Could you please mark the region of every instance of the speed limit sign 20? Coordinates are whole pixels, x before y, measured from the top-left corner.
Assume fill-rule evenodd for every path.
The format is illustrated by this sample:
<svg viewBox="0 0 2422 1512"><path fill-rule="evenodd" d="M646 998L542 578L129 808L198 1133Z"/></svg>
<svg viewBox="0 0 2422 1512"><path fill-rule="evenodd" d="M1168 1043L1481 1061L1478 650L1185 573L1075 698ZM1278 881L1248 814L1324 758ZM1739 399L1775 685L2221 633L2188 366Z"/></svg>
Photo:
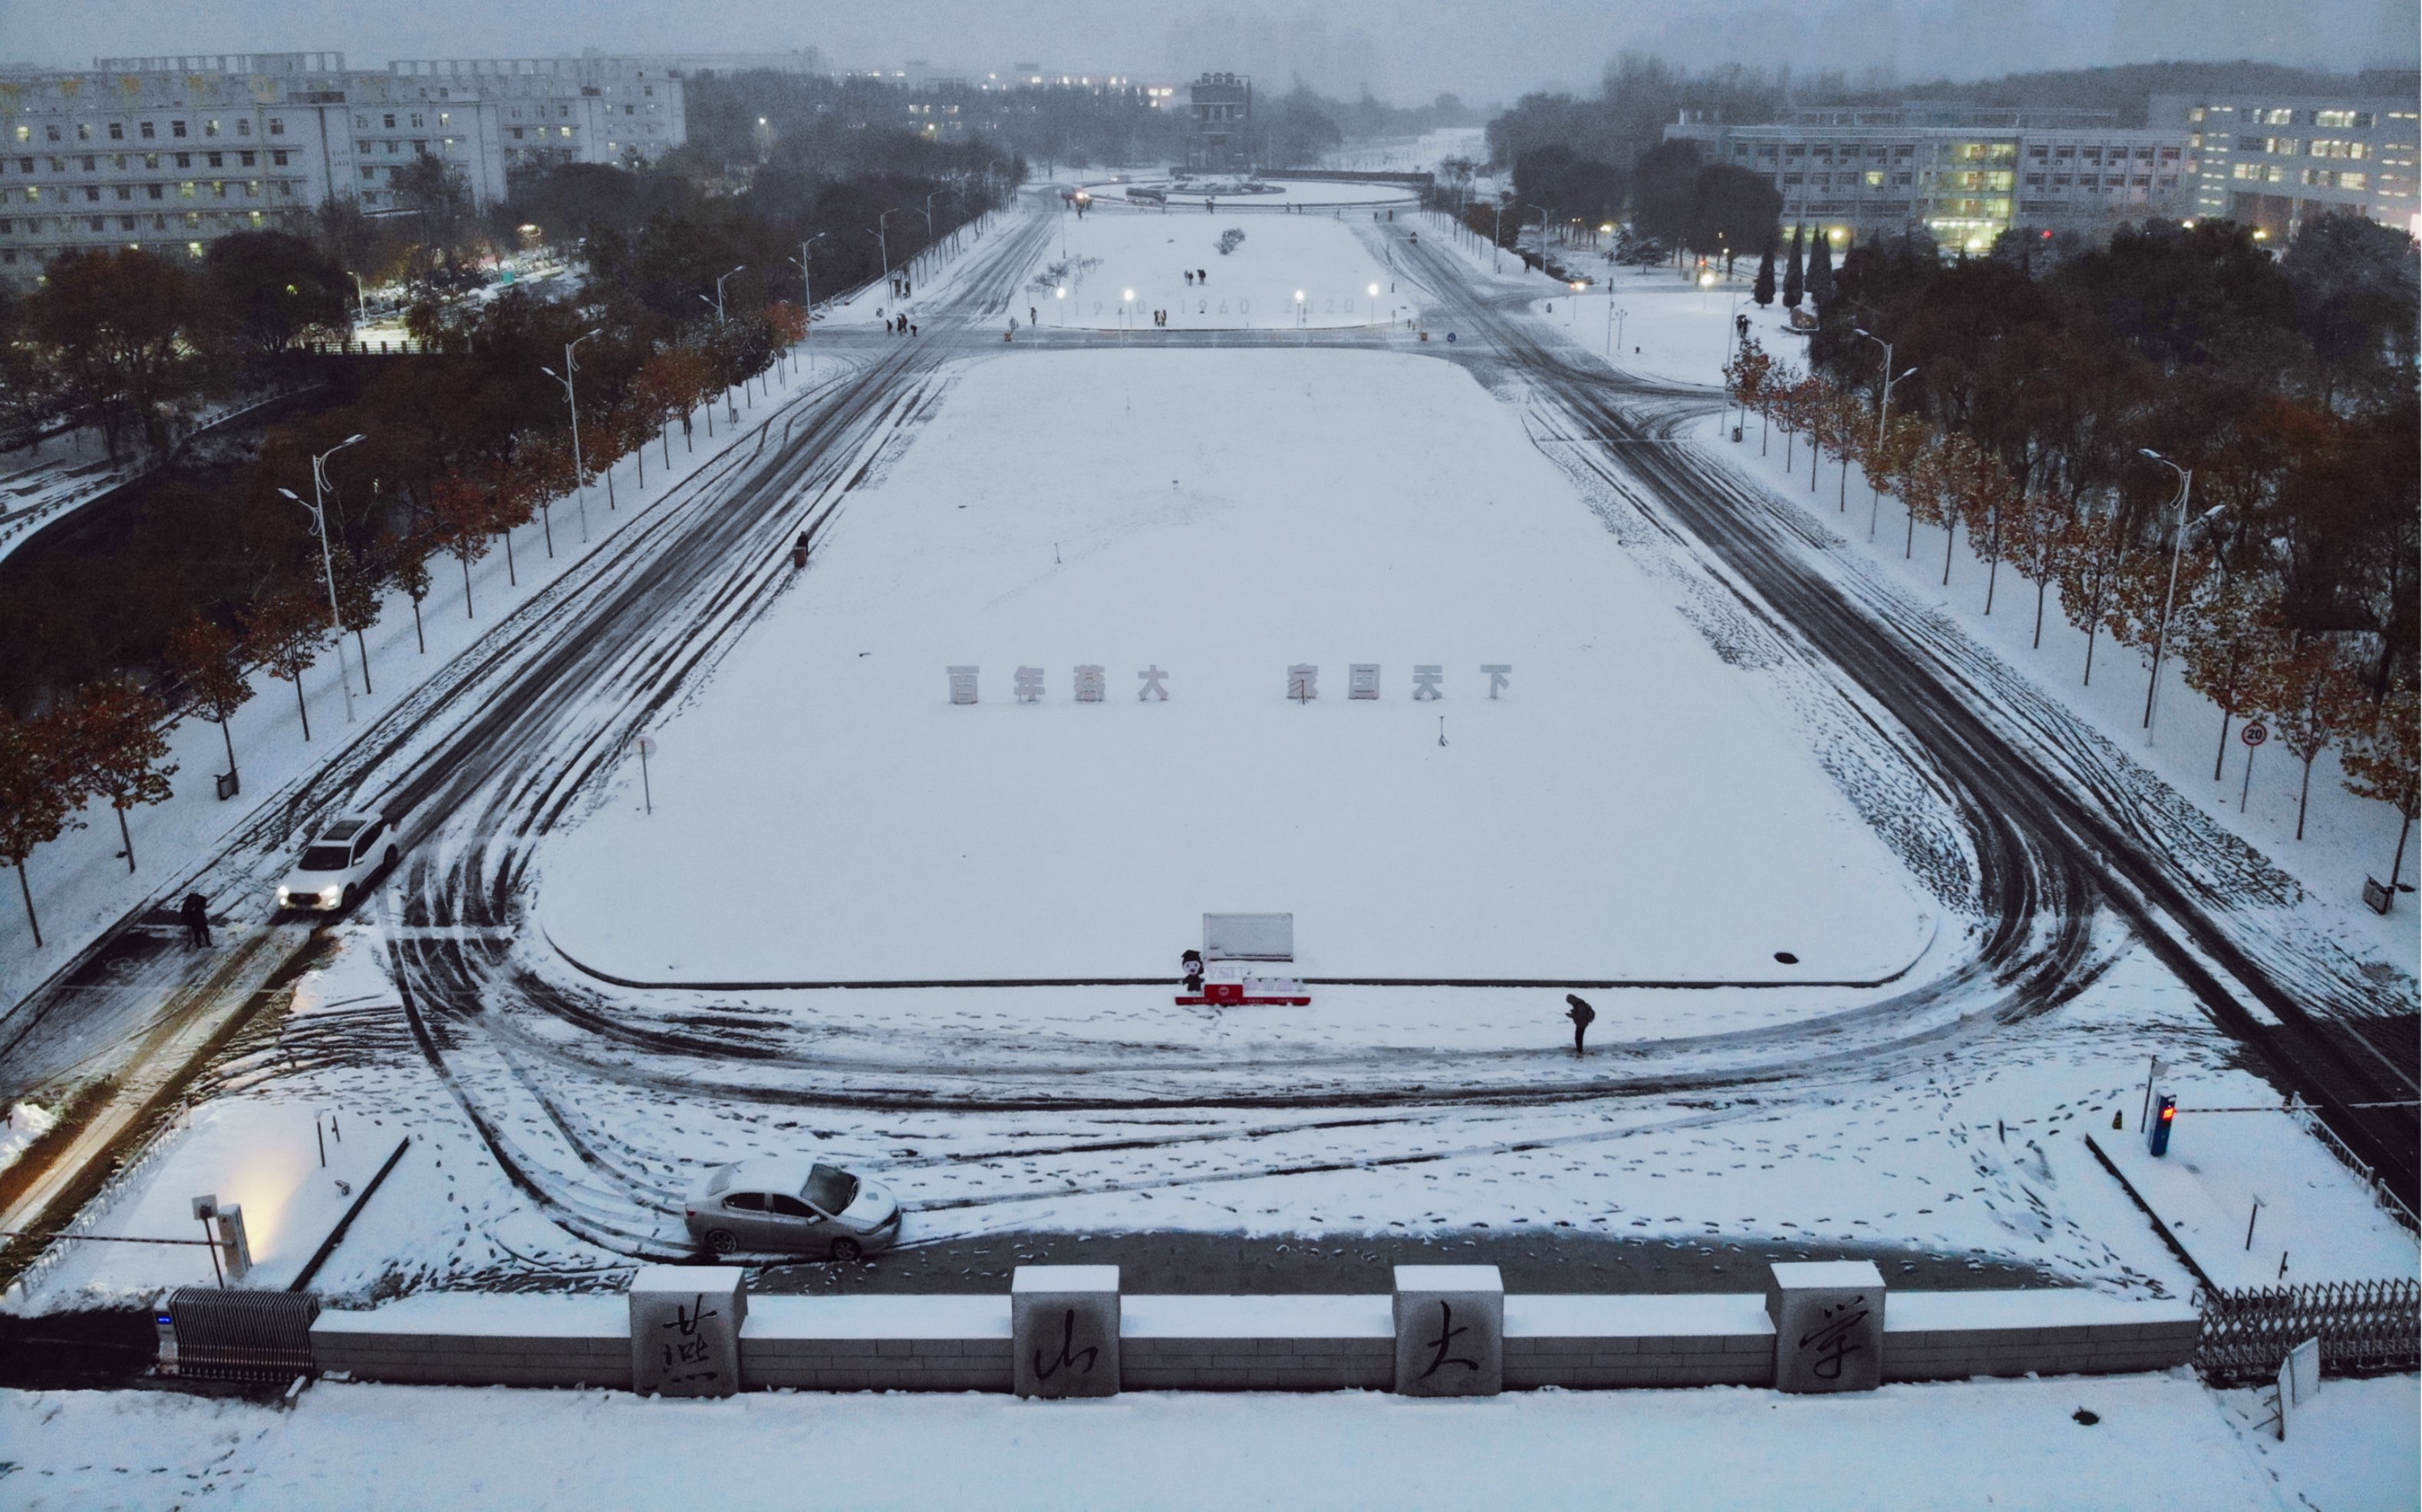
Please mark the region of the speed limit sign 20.
<svg viewBox="0 0 2422 1512"><path fill-rule="evenodd" d="M2257 748L2266 743L2270 733L2265 724L2259 721L2247 722L2241 732L2241 741L2249 748Z"/></svg>

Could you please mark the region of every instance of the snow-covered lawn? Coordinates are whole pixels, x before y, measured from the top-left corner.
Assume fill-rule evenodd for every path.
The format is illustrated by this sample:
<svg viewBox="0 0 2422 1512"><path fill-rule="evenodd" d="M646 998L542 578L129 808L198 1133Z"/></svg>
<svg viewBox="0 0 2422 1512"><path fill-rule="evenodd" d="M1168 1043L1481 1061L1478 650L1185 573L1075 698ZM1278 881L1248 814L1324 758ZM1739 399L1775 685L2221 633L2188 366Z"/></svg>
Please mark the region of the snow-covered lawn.
<svg viewBox="0 0 2422 1512"><path fill-rule="evenodd" d="M551 939L590 968L651 983L1167 975L1208 911L1294 911L1299 970L1313 975L1870 982L1901 971L1935 935L1938 912L1828 780L1789 713L1719 657L1525 439L1518 418L1450 365L1371 353L1136 352L1038 355L972 368L913 449L840 520L811 572L661 735L648 814L637 777L545 858L543 914ZM979 704L953 706L946 669L978 666ZM1379 667L1376 700L1348 699L1352 663ZM1076 668L1104 669L1105 701L1076 701ZM1290 702L1290 667L1317 666L1316 699ZM1416 700L1416 666L1439 667L1442 699ZM1164 669L1169 701L1139 701L1145 668ZM1015 700L1018 667L1042 669L1039 701ZM1486 666L1513 669L1496 699Z"/></svg>
<svg viewBox="0 0 2422 1512"><path fill-rule="evenodd" d="M1342 219L1329 214L1205 214L1197 204L1188 212L1099 210L1082 216L1060 213L1061 232L1011 302L1022 323L1034 310L1044 327L1154 330L1150 311L1168 310L1172 330L1240 329L1274 330L1380 323L1411 313L1420 296L1367 250L1350 228L1371 212L1348 209ZM1224 255L1217 247L1223 232L1242 231L1244 240ZM1056 295L1052 268L1067 263L1065 298ZM1189 287L1183 275L1200 270L1208 277Z"/></svg>
<svg viewBox="0 0 2422 1512"><path fill-rule="evenodd" d="M1874 1395L1796 1397L1751 1389L1519 1394L1492 1399L1415 1400L1365 1392L1314 1395L1156 1394L1054 1403L974 1394L749 1395L727 1401L664 1401L603 1391L538 1392L319 1384L291 1409L151 1392L0 1394L1 1485L16 1507L342 1506L366 1509L475 1505L602 1512L739 1499L787 1502L779 1488L812 1488L816 1504L868 1507L1166 1508L1274 1506L1454 1508L1515 1502L1560 1506L1871 1508L2316 1508L2335 1512L2414 1506L2417 1404L2414 1378L2328 1382L2282 1444L2261 1431L2256 1392L2215 1393L2182 1376L2143 1376L1887 1387Z"/></svg>

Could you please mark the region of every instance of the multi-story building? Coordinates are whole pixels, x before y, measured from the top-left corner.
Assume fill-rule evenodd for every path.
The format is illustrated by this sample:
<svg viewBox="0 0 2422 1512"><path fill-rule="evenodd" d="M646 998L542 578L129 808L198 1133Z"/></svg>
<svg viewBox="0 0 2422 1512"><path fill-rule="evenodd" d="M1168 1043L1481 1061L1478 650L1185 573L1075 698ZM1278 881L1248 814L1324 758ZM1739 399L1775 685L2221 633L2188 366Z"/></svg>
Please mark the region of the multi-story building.
<svg viewBox="0 0 2422 1512"><path fill-rule="evenodd" d="M1251 85L1249 77L1230 72L1205 72L1190 87L1191 126L1187 148L1187 168L1192 171L1223 173L1250 171L1252 165L1250 140Z"/></svg>
<svg viewBox="0 0 2422 1512"><path fill-rule="evenodd" d="M337 52L97 59L91 71L17 73L0 79L0 281L30 288L51 259L77 247L133 246L198 258L209 242L235 230L265 228L334 199L352 198L371 214L398 213L397 178L426 157L450 165L479 210L505 198L510 169L568 161L618 162L653 158L686 138L679 79L637 60L598 58L400 64L381 72L352 71Z"/></svg>
<svg viewBox="0 0 2422 1512"><path fill-rule="evenodd" d="M653 161L686 140L683 80L658 59L585 55L557 58L398 60L387 65L389 93L400 87L439 103L470 98L495 105L502 164L507 172L576 163L627 165Z"/></svg>
<svg viewBox="0 0 2422 1512"><path fill-rule="evenodd" d="M2149 106L2152 120L2184 133L2194 173L2192 214L2250 224L2265 236L2285 242L2313 216L2351 212L2422 236L2422 202L2417 201L2417 98L2413 76L2405 75L2402 89L2329 97L2238 94L2225 100L2185 95L2156 96Z"/></svg>
<svg viewBox="0 0 2422 1512"><path fill-rule="evenodd" d="M1946 250L1982 251L2010 228L2101 231L2120 221L2180 213L2186 202L2185 133L2178 129L2121 129L2106 112L2002 110L1911 103L1893 108L1804 107L1777 122L1739 126L1688 118L1665 129L1666 138L1697 142L1707 156L1769 177L1783 197L1783 220L1823 228L1835 244L1924 228Z"/></svg>

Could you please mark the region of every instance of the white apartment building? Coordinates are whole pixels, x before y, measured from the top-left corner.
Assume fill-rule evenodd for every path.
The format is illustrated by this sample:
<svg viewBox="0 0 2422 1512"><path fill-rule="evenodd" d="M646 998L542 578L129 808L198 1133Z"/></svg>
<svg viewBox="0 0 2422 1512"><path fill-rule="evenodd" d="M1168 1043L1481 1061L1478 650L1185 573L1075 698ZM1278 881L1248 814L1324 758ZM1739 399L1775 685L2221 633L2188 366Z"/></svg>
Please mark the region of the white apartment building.
<svg viewBox="0 0 2422 1512"><path fill-rule="evenodd" d="M388 88L416 92L423 102L477 99L495 105L503 165L510 171L574 163L622 165L654 161L687 140L682 77L668 60L589 55L558 58L401 60L388 65Z"/></svg>
<svg viewBox="0 0 2422 1512"><path fill-rule="evenodd" d="M2265 236L2284 243L2313 216L2351 212L2422 237L2422 201L2417 201L2417 96L2411 85L2399 91L2356 96L2268 96L2217 100L2183 95L2156 96L2150 103L2151 119L2183 132L2194 161L2194 214L2250 224Z"/></svg>
<svg viewBox="0 0 2422 1512"><path fill-rule="evenodd" d="M1923 228L1947 251L1983 251L2005 229L2101 231L2121 221L2184 213L2189 193L2184 131L2120 128L2104 113L1907 105L1895 107L1808 107L1792 110L1781 122L1738 125L1688 119L1665 129L1666 138L1695 141L1712 158L1768 176L1783 197L1782 221L1822 228L1834 244Z"/></svg>
<svg viewBox="0 0 2422 1512"><path fill-rule="evenodd" d="M338 52L98 59L93 71L0 75L0 280L22 291L37 284L49 260L71 249L127 245L198 259L209 242L236 230L267 228L334 198L352 197L371 214L397 213L396 178L424 155L453 165L480 211L506 197L510 171L566 162L624 163L653 159L686 138L679 78L633 59L606 58L401 62L383 71L350 71Z"/></svg>

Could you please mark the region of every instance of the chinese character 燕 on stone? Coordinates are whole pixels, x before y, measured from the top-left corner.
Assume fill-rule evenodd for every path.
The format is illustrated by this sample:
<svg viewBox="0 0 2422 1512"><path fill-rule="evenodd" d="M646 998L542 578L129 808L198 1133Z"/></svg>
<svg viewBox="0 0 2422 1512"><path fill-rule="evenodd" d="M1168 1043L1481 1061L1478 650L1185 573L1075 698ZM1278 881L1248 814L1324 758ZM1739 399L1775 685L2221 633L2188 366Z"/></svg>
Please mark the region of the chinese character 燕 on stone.
<svg viewBox="0 0 2422 1512"><path fill-rule="evenodd" d="M1075 669L1075 697L1077 701L1097 702L1105 701L1106 676L1104 669L1097 665L1083 665Z"/></svg>

